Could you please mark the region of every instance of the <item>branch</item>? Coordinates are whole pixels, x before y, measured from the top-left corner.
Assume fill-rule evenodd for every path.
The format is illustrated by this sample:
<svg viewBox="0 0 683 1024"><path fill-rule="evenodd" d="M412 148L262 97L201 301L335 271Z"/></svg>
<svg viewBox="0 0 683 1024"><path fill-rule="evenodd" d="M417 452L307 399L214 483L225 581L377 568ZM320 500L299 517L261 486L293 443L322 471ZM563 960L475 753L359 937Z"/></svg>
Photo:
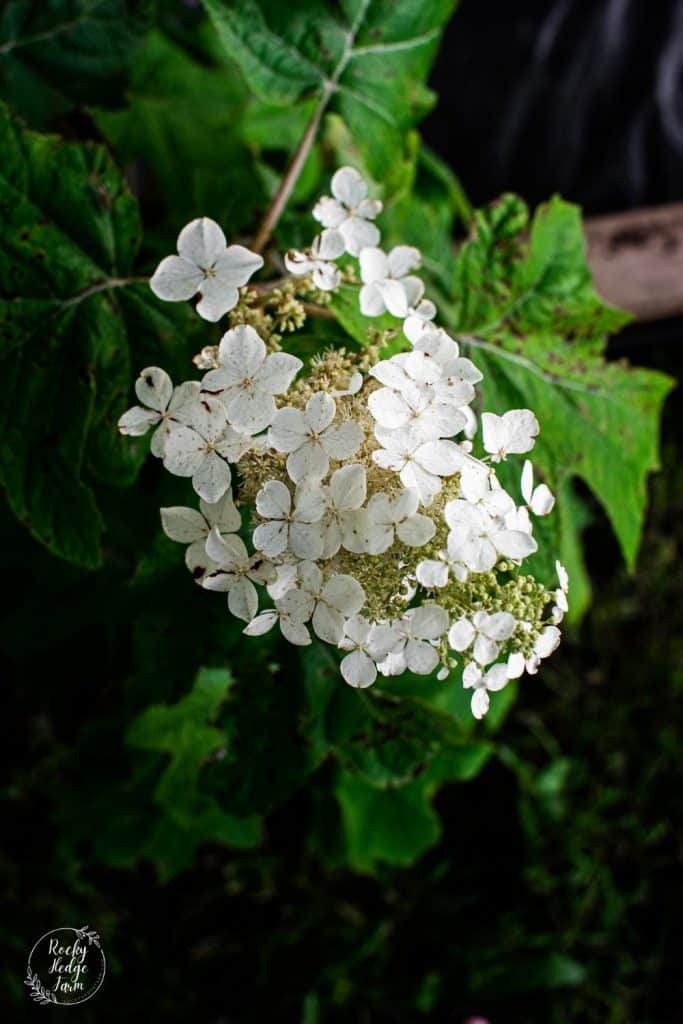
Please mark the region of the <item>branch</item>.
<svg viewBox="0 0 683 1024"><path fill-rule="evenodd" d="M269 206L258 229L251 246L252 250L258 253L262 252L279 220L295 186L316 136L321 119L335 86L330 82L326 86L309 122L278 189Z"/></svg>

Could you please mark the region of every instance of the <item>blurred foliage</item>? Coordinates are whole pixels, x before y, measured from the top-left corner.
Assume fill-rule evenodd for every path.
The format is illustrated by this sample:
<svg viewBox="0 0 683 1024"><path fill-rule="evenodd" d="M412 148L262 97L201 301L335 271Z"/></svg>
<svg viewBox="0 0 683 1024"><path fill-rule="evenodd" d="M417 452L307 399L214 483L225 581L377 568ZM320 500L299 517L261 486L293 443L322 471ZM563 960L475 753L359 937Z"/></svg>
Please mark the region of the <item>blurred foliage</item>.
<svg viewBox="0 0 683 1024"><path fill-rule="evenodd" d="M657 423L669 378L605 360L605 337L624 322L593 293L577 210L556 198L530 218L524 203L509 195L474 215L451 171L421 144L414 126L435 99L424 84L451 0L310 0L296 5L210 0L200 5L92 0L6 3L0 19L0 204L5 228L0 244L1 416L0 475L8 500L0 525L12 606L0 627L0 650L14 724L4 745L13 770L4 790L12 827L0 871L8 911L1 929L5 981L18 1014L26 1004L20 981L27 949L48 926L92 920L102 934L111 968L106 997L82 1009L84 1021L139 1011L170 1021L201 1011L208 1021L256 1020L278 1011L286 1022L454 1020L480 1012L502 1020L654 1023L674 986L669 955L677 915L668 888L674 873L680 775L676 746L681 656L679 552L683 479L670 450L636 579L626 579L594 494L607 512L629 566L636 563L648 472L657 466ZM463 688L405 675L360 693L341 685L335 654L319 645L299 652L272 634L247 644L221 601L189 583L178 547L159 535L158 507L185 503L190 485L145 462L145 442L121 442L114 429L137 368L155 361L184 377L192 354L219 334L185 308L159 303L141 282L186 220L204 214L221 221L231 239L248 240L330 78L339 83L277 236L281 247L308 241L311 200L341 161L361 166L385 201L384 237L421 247L427 284L452 329L477 334L475 358L487 375L487 408L531 404L543 422L538 464L560 493L558 525L542 538L545 553L559 548L572 570L572 605L580 614L590 599L581 538L587 526L598 598L574 645L538 678L507 687L482 725L473 722ZM364 344L368 324L344 288L331 305L337 321L318 321L296 342L303 357L347 334ZM470 234L456 254L452 235L464 225Z"/></svg>

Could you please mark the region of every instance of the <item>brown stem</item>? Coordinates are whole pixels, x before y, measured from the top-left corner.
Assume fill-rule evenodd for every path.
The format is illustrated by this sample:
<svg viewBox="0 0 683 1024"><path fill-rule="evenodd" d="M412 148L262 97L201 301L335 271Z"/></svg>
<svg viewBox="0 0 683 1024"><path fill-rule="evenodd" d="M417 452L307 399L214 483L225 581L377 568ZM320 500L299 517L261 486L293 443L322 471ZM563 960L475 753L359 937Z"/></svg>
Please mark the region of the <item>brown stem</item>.
<svg viewBox="0 0 683 1024"><path fill-rule="evenodd" d="M330 82L325 88L293 156L278 189L269 206L261 222L251 246L252 250L258 253L262 252L280 218L294 188L315 138L321 119L334 88Z"/></svg>

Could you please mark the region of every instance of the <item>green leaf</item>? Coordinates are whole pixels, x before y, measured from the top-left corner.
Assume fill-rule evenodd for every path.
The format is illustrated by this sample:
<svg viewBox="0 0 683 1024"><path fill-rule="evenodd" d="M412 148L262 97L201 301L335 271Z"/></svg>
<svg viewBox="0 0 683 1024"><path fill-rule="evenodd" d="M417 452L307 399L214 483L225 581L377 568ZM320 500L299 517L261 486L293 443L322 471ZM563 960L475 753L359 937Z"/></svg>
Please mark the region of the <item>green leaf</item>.
<svg viewBox="0 0 683 1024"><path fill-rule="evenodd" d="M165 813L152 840L148 854L157 860L154 850L167 859L169 842L172 850L181 835L182 849L179 863L165 864L165 875L189 863L197 846L202 842L212 840L239 847L256 845L260 838L259 820L253 816L237 817L224 811L214 798L199 790L200 773L206 761L226 745L225 733L211 724L216 718L234 681L228 670L203 668L198 674L192 690L176 704L151 706L135 719L127 731L126 742L136 748L169 754L171 758L162 772L155 789L155 799Z"/></svg>
<svg viewBox="0 0 683 1024"><path fill-rule="evenodd" d="M8 100L19 114L36 127L46 127L54 116L67 110L73 104L85 102L108 104L119 102L124 88L128 70L134 60L148 20L149 3L126 0L42 0L38 3L28 3L24 0L8 0L0 17L0 96Z"/></svg>
<svg viewBox="0 0 683 1024"><path fill-rule="evenodd" d="M147 449L146 442L127 443L116 432L116 421L130 400L132 345L136 367L160 360L172 371L190 355L192 315L187 307L171 309L154 298L145 285L126 285L139 243L140 227L136 202L103 148L90 144L78 145L23 130L0 105L0 149L4 154L0 175L0 207L4 227L0 250L0 359L5 379L0 408L0 477L14 513L52 553L90 569L101 564L101 537L104 526L89 482L95 478L112 486L127 486L134 481Z"/></svg>
<svg viewBox="0 0 683 1024"><path fill-rule="evenodd" d="M423 781L419 780L398 789L378 790L355 776L343 771L338 776L335 792L341 808L348 864L358 871L373 872L378 861L397 866L409 866L426 850L437 842L441 831L438 817L425 796Z"/></svg>
<svg viewBox="0 0 683 1024"><path fill-rule="evenodd" d="M454 0L344 0L339 5L323 0L310 0L292 5L274 4L264 0L203 0L228 55L238 63L252 89L267 101L289 107L314 95L340 113L355 139L373 176L388 179L402 158L407 132L431 107L434 98L424 85L443 26L454 9Z"/></svg>
<svg viewBox="0 0 683 1024"><path fill-rule="evenodd" d="M629 316L605 305L594 290L585 254L579 209L555 197L536 212L528 238L524 234L529 219L525 205L514 196L506 196L477 214L475 236L463 246L456 265L454 329L470 336L476 362L486 377L482 386L486 408L501 413L513 407L530 407L540 420L541 432L534 450L534 462L553 489L565 488L570 477L580 477L599 498L615 531L628 566L634 567L645 511L647 474L658 467L658 442L660 407L673 382L663 374L605 360L606 337L625 323ZM560 518L560 550L576 557L578 519L570 513ZM581 577L581 603L585 602L585 576Z"/></svg>

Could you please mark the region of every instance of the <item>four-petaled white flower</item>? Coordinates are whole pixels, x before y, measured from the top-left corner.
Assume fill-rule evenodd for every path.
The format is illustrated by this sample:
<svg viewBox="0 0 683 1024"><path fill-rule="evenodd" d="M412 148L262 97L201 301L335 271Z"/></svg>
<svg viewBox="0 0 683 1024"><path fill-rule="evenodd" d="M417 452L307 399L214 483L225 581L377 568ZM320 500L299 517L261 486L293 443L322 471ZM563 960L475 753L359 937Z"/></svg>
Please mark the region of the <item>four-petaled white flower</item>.
<svg viewBox="0 0 683 1024"><path fill-rule="evenodd" d="M240 245L227 246L226 238L219 225L209 218L203 217L188 223L179 234L177 242L178 255L169 256L162 260L150 280L150 286L155 295L165 301L186 301L199 292L200 298L195 310L206 320L215 322L236 305L239 297L238 288L246 284L255 272L263 266L263 257Z"/></svg>
<svg viewBox="0 0 683 1024"><path fill-rule="evenodd" d="M201 500L199 511L192 508L175 506L160 509L163 531L171 540L188 545L185 554L186 564L196 582L200 584L207 572L216 567L206 553L206 540L212 529L216 528L224 542L229 545L235 539L233 535L239 530L241 523L241 516L233 501L232 495L228 489L218 502L211 504Z"/></svg>
<svg viewBox="0 0 683 1024"><path fill-rule="evenodd" d="M298 558L311 559L319 558L323 551L323 536L320 522L325 511L324 495L318 490L300 491L293 508L290 489L279 480L268 480L256 495L256 510L265 521L255 528L253 538L255 547L270 557L276 557L289 550Z"/></svg>
<svg viewBox="0 0 683 1024"><path fill-rule="evenodd" d="M192 410L191 425L172 424L169 428L164 450L164 465L172 474L184 477L192 477L192 485L199 496L209 503L216 503L232 483L229 462L236 463L250 446L250 438L240 434L228 425L225 408L219 400L201 394Z"/></svg>
<svg viewBox="0 0 683 1024"><path fill-rule="evenodd" d="M367 533L365 539L365 550L372 555L381 554L392 546L396 535L401 542L410 547L421 547L432 539L436 531L436 526L431 518L418 512L419 500L418 492L412 488L407 488L394 498L384 493L377 493L372 496L367 507Z"/></svg>
<svg viewBox="0 0 683 1024"><path fill-rule="evenodd" d="M165 443L170 423L188 424L191 420L192 410L198 398L200 386L199 382L189 381L185 382L174 389L170 378L165 371L157 367L148 367L142 371L135 383L135 392L142 405L132 407L121 416L118 422L118 429L122 434L130 436L142 436L152 427L159 424L152 437L150 447L152 454L163 459Z"/></svg>
<svg viewBox="0 0 683 1024"><path fill-rule="evenodd" d="M471 708L473 716L477 719L482 719L490 707L489 692L495 692L505 688L510 678L505 664L498 663L489 668L486 673L482 673L481 667L474 662L470 662L463 671L463 687L472 689Z"/></svg>
<svg viewBox="0 0 683 1024"><path fill-rule="evenodd" d="M373 684L377 676L377 662L384 660L400 640L399 634L388 625L373 625L360 615L355 615L345 623L343 636L339 643L340 649L347 652L340 665L341 674L348 684L357 688L365 688Z"/></svg>
<svg viewBox="0 0 683 1024"><path fill-rule="evenodd" d="M303 624L310 620L314 631L319 638L329 643L338 645L342 638L346 621L359 613L365 602L365 594L361 585L351 575L335 573L325 581L320 569L313 561L301 561L298 570L298 588L287 591L277 603L277 607L294 621Z"/></svg>
<svg viewBox="0 0 683 1024"><path fill-rule="evenodd" d="M334 262L344 253L346 244L343 234L334 228L326 228L314 240L308 251L290 250L285 256L285 265L288 271L296 276L312 275L313 284L322 291L333 291L341 281L341 275L339 269Z"/></svg>
<svg viewBox="0 0 683 1024"><path fill-rule="evenodd" d="M420 501L425 506L429 506L441 489L441 477L452 475L462 464L462 456L456 444L447 440L426 441L421 433L410 427L391 429L376 426L375 436L382 447L372 453L373 460L381 467L398 473L404 487L417 489Z"/></svg>
<svg viewBox="0 0 683 1024"><path fill-rule="evenodd" d="M325 504L325 513L321 524L323 533L323 546L322 557L326 559L334 556L343 544L346 548L349 538L353 542L354 513L361 509L366 497L367 485L365 468L359 464L350 464L335 471L331 476L329 485L321 488ZM356 550L353 546L349 550Z"/></svg>
<svg viewBox="0 0 683 1024"><path fill-rule="evenodd" d="M487 412L482 414L483 443L486 452L490 454L494 462L505 460L508 454L521 454L530 451L533 447L540 428L536 417L529 409L509 410L502 416Z"/></svg>
<svg viewBox="0 0 683 1024"><path fill-rule="evenodd" d="M419 300L424 289L422 281L415 276L410 276L410 271L419 267L421 258L419 250L413 247L401 245L393 248L388 254L376 247L368 247L362 250L359 257L361 277L363 283L359 295L360 308L363 315L370 317L378 316L387 311L398 318L406 317L411 306Z"/></svg>
<svg viewBox="0 0 683 1024"><path fill-rule="evenodd" d="M229 422L239 431L253 435L269 426L276 412L275 396L287 391L294 377L303 365L300 359L287 353L281 352L267 354L264 342L251 326L240 325L223 334L218 350L219 368L209 372L204 376L201 387L203 392L220 397L226 411Z"/></svg>
<svg viewBox="0 0 683 1024"><path fill-rule="evenodd" d="M409 609L401 619L391 624L397 634L397 641L385 660L378 665L379 671L385 675L399 675L407 669L415 674L426 675L435 669L439 661L439 656L434 644L444 635L448 628L448 614L441 606L434 604L425 604L419 607Z"/></svg>
<svg viewBox="0 0 683 1024"><path fill-rule="evenodd" d="M545 516L552 511L555 501L554 495L543 482L534 488L533 466L530 460L525 460L523 467L521 479L521 492L529 510L538 516Z"/></svg>
<svg viewBox="0 0 683 1024"><path fill-rule="evenodd" d="M245 546L239 537L222 538L218 528L212 528L206 541L206 553L216 566L206 576L201 584L205 589L228 593L228 608L235 617L248 622L254 618L258 608L258 596L254 584L264 585L274 578L274 570L260 554L249 555Z"/></svg>
<svg viewBox="0 0 683 1024"><path fill-rule="evenodd" d="M444 517L450 529L447 544L450 556L464 563L472 572L479 573L492 570L501 556L520 561L537 550L537 543L530 534L517 530L510 530L497 519L488 514L486 510L461 499L457 499L446 504Z"/></svg>
<svg viewBox="0 0 683 1024"><path fill-rule="evenodd" d="M269 443L277 452L288 453L287 470L290 477L296 483L305 480L322 479L328 474L330 459L339 461L352 457L361 445L364 435L362 428L352 420L343 420L338 426L332 426L336 413L336 403L331 396L323 392L317 392L309 398L304 412L293 407L285 407L278 410L273 419L268 436Z"/></svg>
<svg viewBox="0 0 683 1024"><path fill-rule="evenodd" d="M377 245L380 239L380 232L376 225L372 222L382 209L382 201L367 198L367 184L359 173L352 167L343 167L336 171L331 180L332 196L322 196L313 208L313 217L325 228L337 229L343 236L347 253L357 256L362 248Z"/></svg>
<svg viewBox="0 0 683 1024"><path fill-rule="evenodd" d="M462 617L452 625L448 633L448 640L451 647L458 652L463 652L473 645L473 654L475 661L484 666L496 660L500 650L500 644L511 637L516 625L516 620L511 614L503 611L490 614L483 611L476 611L470 620Z"/></svg>

